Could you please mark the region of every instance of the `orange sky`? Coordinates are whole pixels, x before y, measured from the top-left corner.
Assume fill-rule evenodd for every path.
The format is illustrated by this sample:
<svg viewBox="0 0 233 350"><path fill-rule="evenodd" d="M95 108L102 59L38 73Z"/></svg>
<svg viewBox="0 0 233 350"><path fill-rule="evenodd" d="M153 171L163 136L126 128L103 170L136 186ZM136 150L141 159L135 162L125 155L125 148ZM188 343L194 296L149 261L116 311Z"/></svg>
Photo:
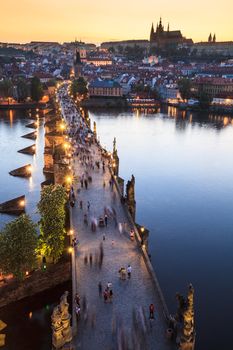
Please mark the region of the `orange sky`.
<svg viewBox="0 0 233 350"><path fill-rule="evenodd" d="M165 0L161 1L157 0L46 0L1 0L0 41L5 42L27 42L33 40L57 41L61 42L74 40L75 37L84 41L99 43L103 41L112 40L137 39L148 39L152 21L157 22L161 15L166 25L170 21L170 29L181 29L184 36L193 38L195 41L206 40L210 32L217 34L217 40L233 40L233 0Z"/></svg>

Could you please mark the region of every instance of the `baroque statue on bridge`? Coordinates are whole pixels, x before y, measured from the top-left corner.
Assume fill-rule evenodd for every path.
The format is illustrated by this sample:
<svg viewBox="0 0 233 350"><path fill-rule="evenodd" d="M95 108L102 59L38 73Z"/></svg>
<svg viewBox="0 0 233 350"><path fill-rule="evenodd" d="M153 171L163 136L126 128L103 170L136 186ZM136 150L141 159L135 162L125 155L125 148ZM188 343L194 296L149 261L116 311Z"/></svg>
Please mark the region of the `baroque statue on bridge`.
<svg viewBox="0 0 233 350"><path fill-rule="evenodd" d="M69 306L68 301L67 303L68 292L65 292L62 296L60 300L60 304L54 308L51 318L52 324L52 339L53 349L58 349L62 348L65 344L70 342L72 339L72 332L70 324L70 321L71 317L68 310Z"/></svg>
<svg viewBox="0 0 233 350"><path fill-rule="evenodd" d="M131 180L128 181L126 187L126 199L129 211L132 216L133 220L135 221L136 208L135 193L135 179L134 175L132 175Z"/></svg>
<svg viewBox="0 0 233 350"><path fill-rule="evenodd" d="M183 331L180 340L180 349L183 350L194 350L195 340L194 317L194 289L192 285L193 284L190 284L188 289L188 293L187 300L186 300L183 312Z"/></svg>

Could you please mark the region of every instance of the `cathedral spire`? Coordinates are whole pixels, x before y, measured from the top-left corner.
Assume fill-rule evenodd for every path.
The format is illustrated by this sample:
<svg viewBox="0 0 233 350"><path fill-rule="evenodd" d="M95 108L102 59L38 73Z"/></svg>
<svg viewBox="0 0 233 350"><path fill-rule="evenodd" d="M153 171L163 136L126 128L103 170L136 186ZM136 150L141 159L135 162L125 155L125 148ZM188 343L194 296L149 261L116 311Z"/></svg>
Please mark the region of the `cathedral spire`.
<svg viewBox="0 0 233 350"><path fill-rule="evenodd" d="M153 41L154 31L154 26L152 22L152 25L150 35L150 41Z"/></svg>
<svg viewBox="0 0 233 350"><path fill-rule="evenodd" d="M212 35L211 32L208 38L208 42L212 42Z"/></svg>
<svg viewBox="0 0 233 350"><path fill-rule="evenodd" d="M75 64L78 65L82 64L79 50L76 49Z"/></svg>
<svg viewBox="0 0 233 350"><path fill-rule="evenodd" d="M168 22L167 32L171 31L170 30L170 26Z"/></svg>
<svg viewBox="0 0 233 350"><path fill-rule="evenodd" d="M158 28L158 29L161 34L164 30L162 23L162 19L160 16L160 20Z"/></svg>
<svg viewBox="0 0 233 350"><path fill-rule="evenodd" d="M213 42L216 42L216 35L214 34L213 38Z"/></svg>

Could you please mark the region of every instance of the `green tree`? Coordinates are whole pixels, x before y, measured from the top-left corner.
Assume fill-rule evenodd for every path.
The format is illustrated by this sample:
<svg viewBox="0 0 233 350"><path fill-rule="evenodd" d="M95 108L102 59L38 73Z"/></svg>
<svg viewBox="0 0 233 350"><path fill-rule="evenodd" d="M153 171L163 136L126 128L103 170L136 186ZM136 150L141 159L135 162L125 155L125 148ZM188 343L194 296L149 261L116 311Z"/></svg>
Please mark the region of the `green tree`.
<svg viewBox="0 0 233 350"><path fill-rule="evenodd" d="M39 247L38 252L43 256L51 258L54 262L58 261L62 254L64 250L65 230L65 205L67 201L67 195L65 190L61 185L57 186L51 185L43 188L41 192L41 198L38 204L38 209L41 216L40 223L40 232Z"/></svg>
<svg viewBox="0 0 233 350"><path fill-rule="evenodd" d="M33 77L31 81L31 97L33 101L38 102L39 102L43 95L43 88L39 78L37 77Z"/></svg>
<svg viewBox="0 0 233 350"><path fill-rule="evenodd" d="M31 271L36 265L36 251L38 240L36 229L36 225L32 221L28 215L21 215L20 217L14 220L7 224L0 234L0 267L3 272L7 274L12 273L17 279L21 280L24 278L26 271Z"/></svg>
<svg viewBox="0 0 233 350"><path fill-rule="evenodd" d="M83 77L79 77L78 79L73 81L71 87L71 91L72 95L76 98L77 95L83 95L87 94L88 90L87 87L87 83Z"/></svg>
<svg viewBox="0 0 233 350"><path fill-rule="evenodd" d="M212 97L209 96L206 92L202 91L200 91L198 95L199 105L201 109L208 109L212 101Z"/></svg>
<svg viewBox="0 0 233 350"><path fill-rule="evenodd" d="M7 97L12 97L13 95L13 85L11 81L12 80L5 79L2 81L0 81L0 96L2 97L9 98Z"/></svg>
<svg viewBox="0 0 233 350"><path fill-rule="evenodd" d="M117 48L117 50L119 54L123 54L124 49L122 45L118 45Z"/></svg>
<svg viewBox="0 0 233 350"><path fill-rule="evenodd" d="M109 47L108 51L111 53L115 53L115 49L112 45L111 47Z"/></svg>
<svg viewBox="0 0 233 350"><path fill-rule="evenodd" d="M18 101L21 102L26 100L29 95L29 90L27 82L23 79L19 79L19 81L17 83L17 89Z"/></svg>
<svg viewBox="0 0 233 350"><path fill-rule="evenodd" d="M188 100L191 96L191 82L190 80L186 78L183 78L178 81L178 85L181 96L183 100Z"/></svg>

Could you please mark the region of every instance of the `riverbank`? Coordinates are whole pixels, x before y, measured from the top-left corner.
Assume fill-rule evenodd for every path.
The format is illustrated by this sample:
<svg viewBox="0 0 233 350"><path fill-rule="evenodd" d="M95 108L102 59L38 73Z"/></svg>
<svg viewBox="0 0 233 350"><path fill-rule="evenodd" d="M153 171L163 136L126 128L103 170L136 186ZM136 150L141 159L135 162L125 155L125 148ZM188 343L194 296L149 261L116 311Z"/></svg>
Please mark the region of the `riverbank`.
<svg viewBox="0 0 233 350"><path fill-rule="evenodd" d="M19 282L15 280L11 282L8 282L0 287L0 308L23 299L28 298L32 296L50 289L60 285L71 280L71 265L70 256L63 257L57 264L48 266L46 270L38 270L34 272L22 282Z"/></svg>
<svg viewBox="0 0 233 350"><path fill-rule="evenodd" d="M95 97L97 98L91 98L83 100L80 104L80 107L85 108L111 108L109 109L116 108L127 108L128 106L127 100L124 98L119 97L115 98L109 97L104 98L100 97Z"/></svg>
<svg viewBox="0 0 233 350"><path fill-rule="evenodd" d="M43 102L35 103L31 103L33 102L28 103L24 102L25 103L0 103L0 110L6 110L13 109L15 110L20 109L18 110L25 109L35 109L37 108L45 110L48 106L48 104Z"/></svg>
<svg viewBox="0 0 233 350"><path fill-rule="evenodd" d="M52 340L51 317L52 312L54 307L59 304L60 297L65 291L69 291L68 301L70 305L70 311L72 307L71 286L71 281L68 281L44 292L39 293L35 295L11 304L0 309L0 319L4 321L7 325L3 332L6 334L6 343L3 349L6 350L47 350L52 348Z"/></svg>
<svg viewBox="0 0 233 350"><path fill-rule="evenodd" d="M195 105L179 104L175 104L163 102L162 105L165 106L170 106L178 109L184 111L190 111L200 113L214 113L222 115L225 114L233 115L233 107L219 106L215 106L211 105L211 106L204 108L199 107L201 106Z"/></svg>

